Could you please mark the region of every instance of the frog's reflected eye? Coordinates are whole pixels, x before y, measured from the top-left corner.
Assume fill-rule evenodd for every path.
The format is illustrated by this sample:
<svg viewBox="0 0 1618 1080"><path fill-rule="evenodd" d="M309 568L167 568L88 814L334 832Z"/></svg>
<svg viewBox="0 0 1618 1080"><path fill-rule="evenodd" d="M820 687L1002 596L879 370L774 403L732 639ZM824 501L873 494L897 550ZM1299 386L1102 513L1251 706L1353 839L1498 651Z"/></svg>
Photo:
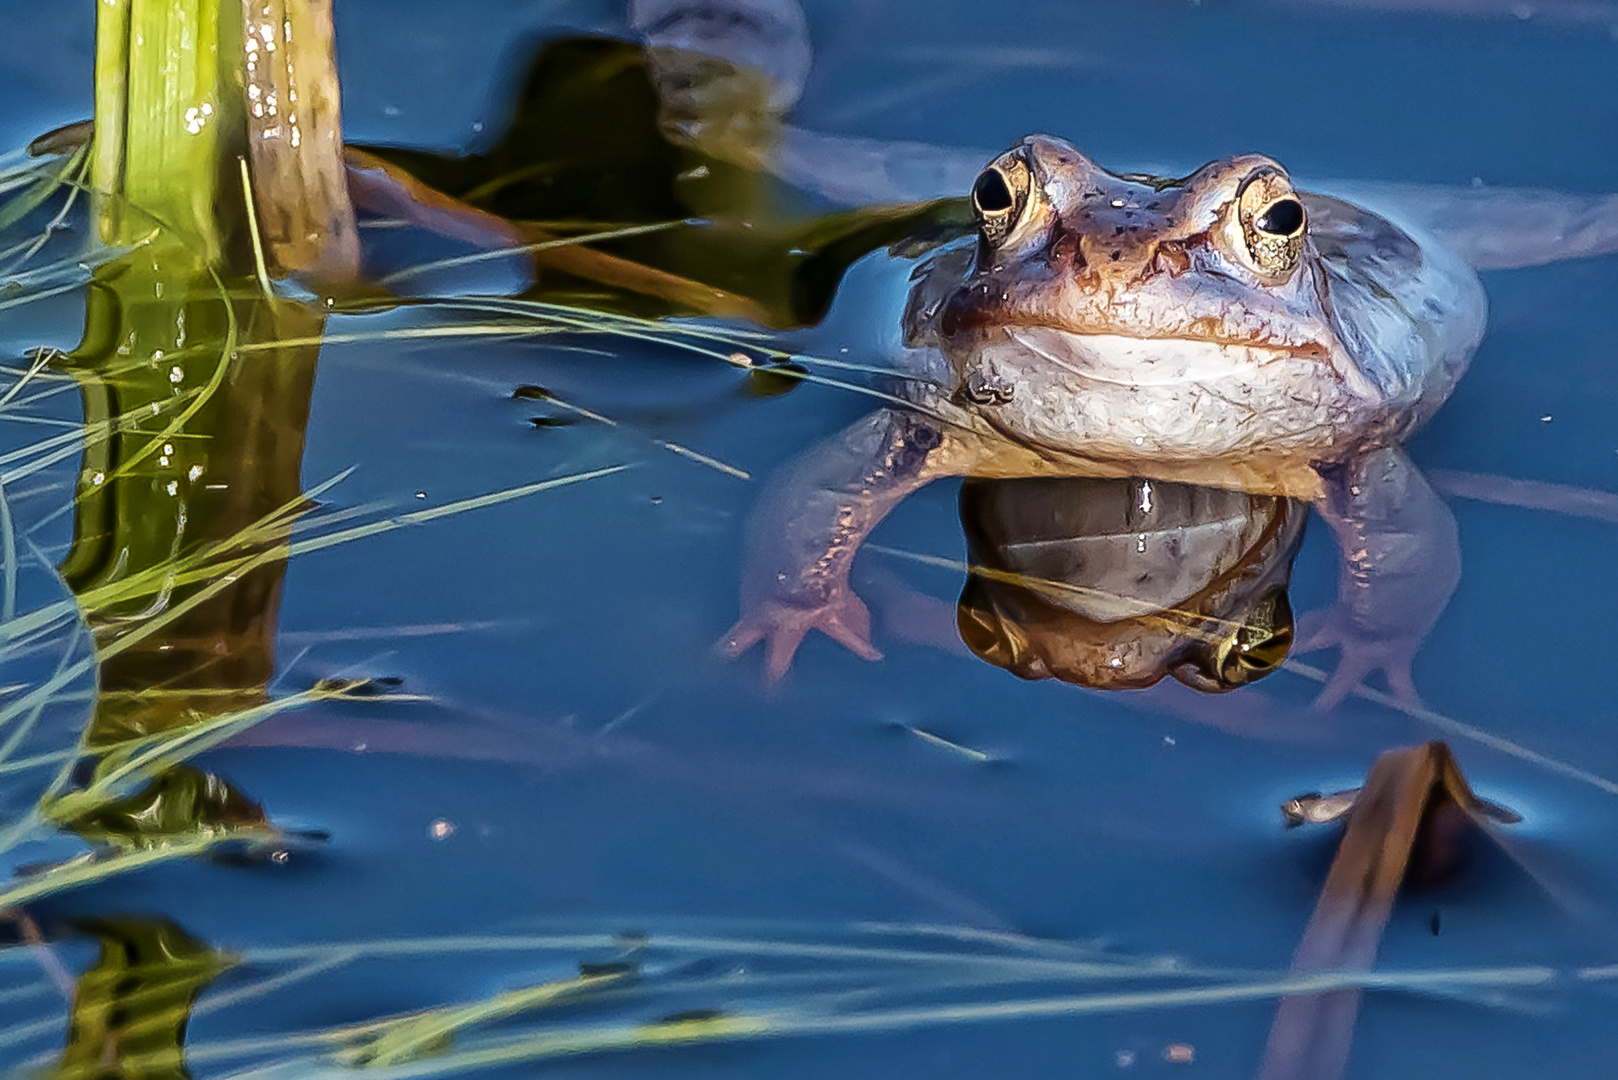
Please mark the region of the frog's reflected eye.
<svg viewBox="0 0 1618 1080"><path fill-rule="evenodd" d="M1014 229L1022 214L1029 190L1029 168L1020 157L1009 156L987 167L977 179L972 190L972 204L983 238L991 245L999 244Z"/></svg>
<svg viewBox="0 0 1618 1080"><path fill-rule="evenodd" d="M1276 587L1261 596L1240 626L1217 647L1212 658L1213 677L1225 688L1234 688L1259 679L1279 668L1289 653L1293 638L1293 615L1285 588Z"/></svg>
<svg viewBox="0 0 1618 1080"><path fill-rule="evenodd" d="M1238 195L1237 206L1243 242L1254 268L1267 277L1281 280L1290 275L1300 259L1307 227L1307 212L1284 175L1272 169L1264 169L1249 178Z"/></svg>

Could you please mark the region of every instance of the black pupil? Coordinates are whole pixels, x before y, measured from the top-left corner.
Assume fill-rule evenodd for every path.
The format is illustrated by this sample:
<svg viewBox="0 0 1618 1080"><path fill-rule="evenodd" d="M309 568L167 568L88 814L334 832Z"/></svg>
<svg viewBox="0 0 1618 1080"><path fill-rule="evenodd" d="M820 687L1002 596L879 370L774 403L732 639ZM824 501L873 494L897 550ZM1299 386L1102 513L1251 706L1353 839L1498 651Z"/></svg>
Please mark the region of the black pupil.
<svg viewBox="0 0 1618 1080"><path fill-rule="evenodd" d="M1258 230L1275 235L1289 236L1296 232L1304 223L1304 207L1295 199L1283 199L1273 204L1253 222Z"/></svg>
<svg viewBox="0 0 1618 1080"><path fill-rule="evenodd" d="M990 169L981 174L975 183L973 190L974 203L980 212L988 213L1009 210L1013 204L1013 196L1003 177L997 170Z"/></svg>

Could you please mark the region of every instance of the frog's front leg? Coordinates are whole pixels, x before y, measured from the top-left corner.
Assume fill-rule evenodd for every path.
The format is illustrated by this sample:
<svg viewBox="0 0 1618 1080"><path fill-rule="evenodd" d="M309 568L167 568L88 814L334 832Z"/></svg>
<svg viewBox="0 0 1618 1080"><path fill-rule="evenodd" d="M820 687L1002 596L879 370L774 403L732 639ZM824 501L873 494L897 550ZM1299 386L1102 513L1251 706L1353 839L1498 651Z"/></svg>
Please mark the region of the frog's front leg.
<svg viewBox="0 0 1618 1080"><path fill-rule="evenodd" d="M882 657L870 641L868 609L848 584L850 568L861 542L902 499L937 477L967 471L962 436L931 416L896 408L876 411L804 454L771 478L746 530L740 619L717 645L722 654L734 658L764 640L768 676L773 682L785 673L799 644L811 628L820 630L868 661Z"/></svg>
<svg viewBox="0 0 1618 1080"><path fill-rule="evenodd" d="M1457 527L1450 510L1401 449L1385 448L1349 464L1322 470L1326 491L1315 507L1335 533L1342 559L1337 607L1302 620L1296 653L1332 647L1339 649L1339 663L1316 701L1317 708L1331 708L1355 690L1368 675L1381 670L1394 697L1407 705L1420 704L1411 673L1414 655L1447 604L1460 578L1460 553Z"/></svg>

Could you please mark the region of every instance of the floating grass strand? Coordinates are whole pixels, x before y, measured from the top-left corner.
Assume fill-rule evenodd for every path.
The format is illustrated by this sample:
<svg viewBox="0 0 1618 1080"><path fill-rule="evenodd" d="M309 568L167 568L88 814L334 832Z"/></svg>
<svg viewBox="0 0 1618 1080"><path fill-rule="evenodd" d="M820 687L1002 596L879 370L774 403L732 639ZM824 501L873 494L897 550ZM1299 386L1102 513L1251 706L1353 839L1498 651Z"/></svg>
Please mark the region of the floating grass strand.
<svg viewBox="0 0 1618 1080"><path fill-rule="evenodd" d="M20 424L27 424L62 429L81 430L83 425L75 421L54 417L23 414L12 411L5 416L4 420L9 423Z"/></svg>
<svg viewBox="0 0 1618 1080"><path fill-rule="evenodd" d="M641 433L643 437L660 448L691 460L729 476L745 481L753 479L749 473L737 467L678 444ZM608 416L565 401L552 394L543 399L550 404L588 420L619 430L631 430Z"/></svg>
<svg viewBox="0 0 1618 1080"><path fill-rule="evenodd" d="M4 481L0 478L0 560L4 561L0 569L0 621L8 623L15 619L16 612L18 557L16 537L9 499L6 495Z"/></svg>
<svg viewBox="0 0 1618 1080"><path fill-rule="evenodd" d="M28 1022L0 1030L0 1048L21 1044L36 1039L59 1034L65 1026L68 1020L67 1015L62 1015Z"/></svg>
<svg viewBox="0 0 1618 1080"><path fill-rule="evenodd" d="M299 555L359 539L425 523L464 512L489 507L537 493L616 474L632 468L630 464L619 464L541 481L449 503L321 536L293 542L289 547L289 555Z"/></svg>
<svg viewBox="0 0 1618 1080"><path fill-rule="evenodd" d="M12 402L19 392L44 370L51 360L62 355L55 350L41 349L35 355L28 368L19 375L15 383L0 396L0 411L4 411Z"/></svg>
<svg viewBox="0 0 1618 1080"><path fill-rule="evenodd" d="M30 985L0 990L0 1007L31 999L50 996L54 988L48 983L44 981Z"/></svg>
<svg viewBox="0 0 1618 1080"><path fill-rule="evenodd" d="M54 194L65 186L74 189L82 187L88 160L88 146L81 146L62 161L39 161L27 167L0 177L0 196L24 188L30 188L27 192L8 201L0 210L0 232L17 224L42 205Z"/></svg>
<svg viewBox="0 0 1618 1080"><path fill-rule="evenodd" d="M864 550L876 552L922 565L959 572L989 580L1022 587L1034 592L1127 604L1131 598L1109 591L1049 578L998 569L942 556L935 556L877 544L865 544ZM1155 609L1158 614L1178 616L1189 623L1202 624L1222 632L1242 629L1245 624L1237 620L1225 619L1191 610L1170 607Z"/></svg>
<svg viewBox="0 0 1618 1080"><path fill-rule="evenodd" d="M321 535L294 540L283 549L279 544L268 550L254 550L274 536L287 517L305 512L312 502L353 473L351 469L338 474L219 545L210 546L176 559L173 565L139 574L87 592L78 602L104 606L157 589L213 581L214 590L189 599L185 611L250 571L270 562L525 497L532 494L614 474L633 466L621 464L531 483ZM16 642L77 614L78 603L64 600L0 624L0 641ZM108 650L122 651L168 624L166 619L120 637ZM332 515L310 525L318 528L375 508L365 507ZM6 711L0 708L0 726L6 722Z"/></svg>
<svg viewBox="0 0 1618 1080"><path fill-rule="evenodd" d="M217 271L209 265L207 272L221 301L226 323L224 336L217 365L209 379L161 431L152 436L145 447L134 451L126 457L114 475L125 476L132 474L136 466L156 453L165 442L172 440L201 409L210 401L224 381L231 367L230 361L237 351L239 326L234 306L230 302L229 293Z"/></svg>
<svg viewBox="0 0 1618 1080"><path fill-rule="evenodd" d="M243 710L208 719L145 738L104 748L107 761L119 763L99 772L91 784L83 790L53 800L52 809L70 817L83 813L93 806L123 794L128 786L216 746L268 718L312 703L348 697L351 686L345 682L334 686L321 686Z"/></svg>
<svg viewBox="0 0 1618 1080"><path fill-rule="evenodd" d="M469 511L496 505L537 493L625 471L630 465L616 465L511 488L311 538L292 542L283 549L271 549L240 560L217 579L168 610L163 619L152 619L123 635L100 651L99 658L103 661L162 631L172 619L199 606L233 584L241 575L269 563Z"/></svg>
<svg viewBox="0 0 1618 1080"><path fill-rule="evenodd" d="M24 265L42 250L65 223L79 197L80 189L76 186L69 186L62 207L47 224L44 230L36 237L26 244L21 244L5 254L15 256L10 263L0 269L0 274L10 273L17 267Z"/></svg>
<svg viewBox="0 0 1618 1080"><path fill-rule="evenodd" d="M774 339L765 332L679 320L652 320L560 304L516 298L472 296L429 300L434 307L490 312L515 316L534 324L549 318L565 318L570 326L577 326L581 321L592 324L598 332L607 327L627 326L633 329L653 329L663 334L713 342L732 349L755 349L770 358L919 382L914 372L883 365L872 365L809 354L781 350L759 344Z"/></svg>
<svg viewBox="0 0 1618 1080"><path fill-rule="evenodd" d="M163 846L122 851L102 858L84 857L37 874L14 881L9 888L0 889L0 908L13 907L108 879L156 864L201 855L222 841L217 837L200 837L173 841Z"/></svg>
<svg viewBox="0 0 1618 1080"><path fill-rule="evenodd" d="M457 325L392 328L378 331L346 333L330 333L315 337L276 339L272 341L245 343L238 347L238 352L247 353L278 350L293 347L395 342L415 339L428 340L467 338L519 339L531 337L543 330L534 327L514 323L494 326L486 325Z"/></svg>
<svg viewBox="0 0 1618 1080"><path fill-rule="evenodd" d="M0 763L7 762L32 731L48 706L63 701L64 695L59 694L28 695L33 698L31 704L20 713L13 729L0 744ZM70 647L63 649L49 685L62 679L69 669L82 670L84 658L76 665L69 663L76 650ZM83 652L88 655L87 647Z"/></svg>
<svg viewBox="0 0 1618 1080"><path fill-rule="evenodd" d="M1618 971L1593 966L1570 972L1539 966L1410 971L1330 972L1300 977L1261 971L1204 969L1170 957L1129 958L1084 945L934 926L828 926L781 924L782 937L756 925L749 933L610 934L569 932L362 942L252 950L229 959L257 970L290 964L291 969L221 993L205 993L194 1012L218 1012L327 971L372 961L426 960L475 952L531 953L552 976L477 1000L320 1029L191 1044L186 1056L194 1066L228 1067L237 1078L354 1077L356 1069L388 1079L446 1076L496 1066L580 1055L801 1036L874 1034L939 1027L1212 1006L1353 988L1412 993L1489 1006L1512 1006L1520 991L1566 990ZM167 1046L120 1063L147 1070L178 1065L179 1047ZM158 998L144 1023L154 1029L180 1024L186 1015ZM581 955L618 958L567 974Z"/></svg>
<svg viewBox="0 0 1618 1080"><path fill-rule="evenodd" d="M245 214L253 255L255 274L265 299L273 304L275 295L271 285L255 206L251 176L246 158L239 155L237 159L243 192Z"/></svg>
<svg viewBox="0 0 1618 1080"><path fill-rule="evenodd" d="M0 468L23 460L31 464L23 470L13 470L5 474L8 480L37 471L60 458L60 451L65 449L75 454L84 444L105 440L115 430L152 415L148 408L124 413L99 426L100 430L86 431L81 428L42 440L0 455ZM200 391L189 390L176 395L170 405L193 398ZM54 395L62 391L52 387L47 393Z"/></svg>
<svg viewBox="0 0 1618 1080"><path fill-rule="evenodd" d="M592 233L573 237L554 238L516 246L498 248L472 254L429 262L403 269L380 279L379 284L389 286L401 280L437 271L456 268L516 255L542 252L553 249L625 238L663 231L691 224L683 220L674 220Z"/></svg>
<svg viewBox="0 0 1618 1080"><path fill-rule="evenodd" d="M338 949L322 958L310 962L278 975L263 979L236 990L213 994L193 1010L193 1015L204 1015L255 1000L347 965L355 960L355 954Z"/></svg>
<svg viewBox="0 0 1618 1080"><path fill-rule="evenodd" d="M681 324L668 324L558 305L527 301L507 301L491 298L433 301L436 305L513 314L539 314L561 325L580 332L609 332L617 336L674 347L735 366L731 351L722 352L699 344L705 340L734 347L745 339ZM923 414L950 426L960 426L958 421L906 398L877 389L806 372L792 374L801 380L856 393ZM856 370L918 382L926 381L906 372L863 365L849 365L795 352L791 359L810 364L817 363L835 367L846 366Z"/></svg>
<svg viewBox="0 0 1618 1080"><path fill-rule="evenodd" d="M0 299L0 311L12 309L82 289L83 281L74 281L48 288L26 291L8 299Z"/></svg>
<svg viewBox="0 0 1618 1080"><path fill-rule="evenodd" d="M597 989L625 984L634 980L634 972L625 971L599 975L586 975L497 994L480 1002L430 1011L417 1016L402 1018L386 1025L372 1038L345 1057L355 1064L384 1068L410 1061L441 1050L452 1035L473 1026L519 1015L578 998Z"/></svg>
<svg viewBox="0 0 1618 1080"><path fill-rule="evenodd" d="M1608 793L1618 795L1618 783L1584 769L1525 747L1520 744L1423 707L1400 701L1391 695L1361 685L1353 691L1355 695L1396 710L1448 734L1473 741L1560 775L1574 779ZM1114 594L1077 585L977 566L954 559L923 554L869 543L865 548L925 565L949 569L1025 586L1112 600L1121 599ZM1324 670L1289 657L1282 668L1318 683L1325 683L1330 676ZM1213 619L1193 612L1181 612L1202 621L1239 628L1239 623Z"/></svg>
<svg viewBox="0 0 1618 1080"><path fill-rule="evenodd" d="M1362 685L1351 691L1354 695L1398 711L1451 736L1468 740L1563 776L1591 786L1609 794L1618 795L1618 783L1572 764L1534 751L1515 742L1424 707L1401 701L1393 696ZM1289 658L1282 667L1313 682L1324 684L1330 676L1323 669Z"/></svg>
<svg viewBox="0 0 1618 1080"><path fill-rule="evenodd" d="M195 1064L237 1060L329 1042L341 1035L356 1044L333 1055L287 1057L233 1074L242 1078L351 1076L354 1063L393 1080L452 1075L478 1069L582 1055L774 1038L883 1033L925 1028L1227 1004L1349 988L1413 991L1542 987L1557 981L1559 973L1547 967L1527 967L1405 973L1327 973L1302 978L1269 976L1212 985L1060 995L1015 996L992 1000L886 1007L854 1012L824 1011L811 1000L791 1006L680 1013L649 1023L631 1019L541 1028L489 1037L445 1027L450 1017L472 1017L475 1005L430 1013L411 1034L436 1034L436 1044L411 1044L412 1051L438 1049L433 1057L375 1059L364 1056L375 1040L373 1025L298 1034L273 1042L261 1039L194 1046L189 1057ZM517 991L489 1000L512 1002Z"/></svg>

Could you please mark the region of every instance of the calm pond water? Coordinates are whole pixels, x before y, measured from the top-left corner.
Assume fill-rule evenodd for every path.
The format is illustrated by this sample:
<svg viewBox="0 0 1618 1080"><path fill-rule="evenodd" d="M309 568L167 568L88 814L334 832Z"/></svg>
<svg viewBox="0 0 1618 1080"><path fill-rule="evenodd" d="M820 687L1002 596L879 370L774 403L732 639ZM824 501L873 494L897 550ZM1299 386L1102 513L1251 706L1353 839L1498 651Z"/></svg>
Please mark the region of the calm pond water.
<svg viewBox="0 0 1618 1080"><path fill-rule="evenodd" d="M769 686L757 651L727 662L712 647L735 620L745 518L770 472L870 409L870 398L827 383L759 397L735 366L652 342L604 337L414 338L391 332L465 318L432 308L329 317L300 464L305 490L341 475L315 515L411 513L590 469L625 470L294 556L285 572L271 693L293 695L330 678L396 679L377 700L322 700L274 717L198 759L290 829L326 833L269 862L176 861L28 904L51 949L0 949L0 1062L22 1075L59 1059L70 1007L51 975L79 975L123 932L86 919L162 921L242 962L206 984L186 1033L191 1076L352 1074L313 1033L570 978L585 964L638 963L640 975L544 1009L490 1020L417 1058L397 1075L678 1076L1255 1076L1285 975L1341 833L1285 829L1277 806L1298 793L1357 787L1380 752L1444 738L1478 793L1523 815L1451 880L1400 895L1378 953L1388 986L1365 995L1346 1075L1491 1078L1600 1075L1610 1067L1618 932L1618 721L1610 685L1618 495L1583 496L1584 514L1515 506L1508 480L1618 493L1618 257L1484 272L1490 329L1458 391L1407 447L1421 467L1474 497L1452 498L1465 566L1458 590L1414 661L1424 710L1374 695L1311 710L1330 653L1312 654L1233 694L1208 697L1175 683L1113 694L1015 677L968 654L954 628L966 550L958 481L928 485L883 522L853 572L873 611L878 664L811 634L782 682ZM807 6L814 61L791 122L816 133L953 147L980 161L1032 131L1060 134L1112 169L1181 169L1241 151L1270 153L1297 177L1600 194L1618 190L1618 3L1298 2L981 5L828 0ZM346 133L351 142L452 150L498 128L533 41L583 32L628 33L622 9L600 2L337 0ZM0 2L0 144L9 149L90 112L92 6ZM884 367L896 349L909 262L878 252L853 266L823 323L779 338L792 352ZM77 448L46 470L4 483L19 530L48 562L68 551ZM85 298L81 288L0 314L0 357L79 341ZM1316 611L1335 597L1337 553L1319 523L1305 535L1290 582L1293 610ZM6 425L4 450L72 430L81 406L67 381ZM65 623L37 649L5 661L5 684L47 679L87 648L78 624ZM367 234L384 271L468 249L379 228ZM501 294L523 286L513 263L484 263L445 277L445 289ZM17 611L72 595L37 560L19 565ZM64 838L0 856L0 872L84 849ZM531 384L610 423L512 392ZM88 712L83 694L53 706L63 723ZM544 1063L503 1061L513 1045Z"/></svg>

